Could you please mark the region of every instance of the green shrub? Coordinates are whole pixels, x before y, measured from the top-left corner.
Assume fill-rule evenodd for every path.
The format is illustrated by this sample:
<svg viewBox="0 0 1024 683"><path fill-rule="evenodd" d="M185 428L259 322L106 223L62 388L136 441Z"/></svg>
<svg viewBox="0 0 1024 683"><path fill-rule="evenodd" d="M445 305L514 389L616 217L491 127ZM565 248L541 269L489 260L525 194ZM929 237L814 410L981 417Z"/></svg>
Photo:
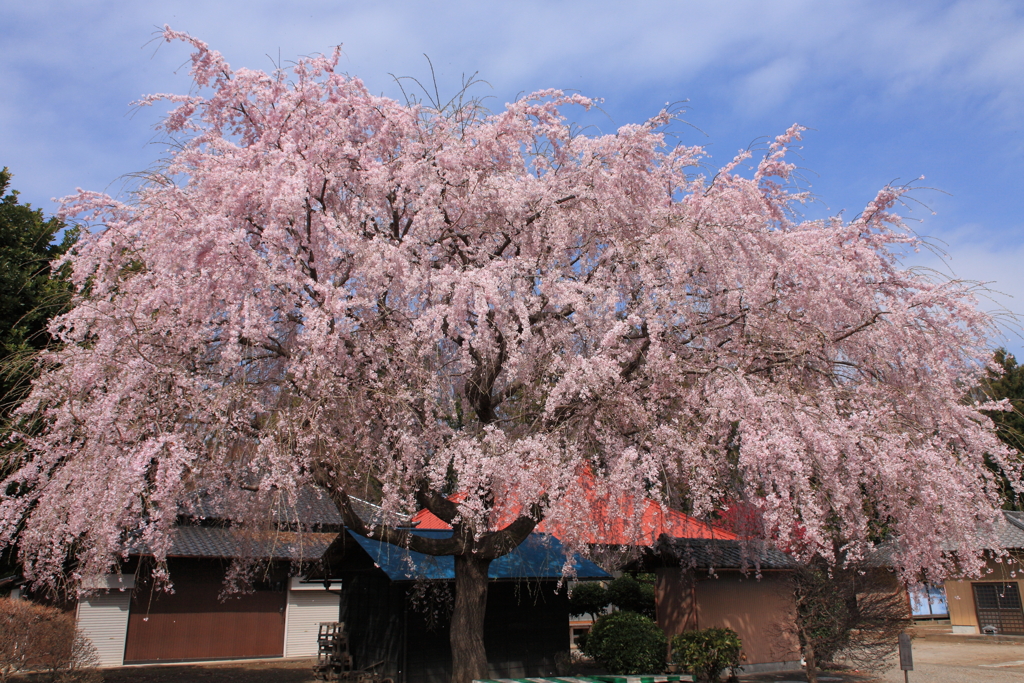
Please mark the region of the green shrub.
<svg viewBox="0 0 1024 683"><path fill-rule="evenodd" d="M609 603L608 592L600 582L581 582L574 587L569 602L570 614L576 616L587 614L592 614L595 618L602 613Z"/></svg>
<svg viewBox="0 0 1024 683"><path fill-rule="evenodd" d="M584 645L584 652L612 674L635 674L660 673L665 669L666 641L664 633L650 618L630 611L621 611L601 616L592 626Z"/></svg>
<svg viewBox="0 0 1024 683"><path fill-rule="evenodd" d="M655 619L655 593L654 586L650 583L642 582L627 573L610 583L607 590L608 601L620 609L635 612Z"/></svg>
<svg viewBox="0 0 1024 683"><path fill-rule="evenodd" d="M736 632L728 628L708 628L703 630L689 631L677 635L672 639L673 661L683 667L687 672L692 673L697 683L719 683L721 670L730 668L730 673L734 674L739 665L741 642Z"/></svg>

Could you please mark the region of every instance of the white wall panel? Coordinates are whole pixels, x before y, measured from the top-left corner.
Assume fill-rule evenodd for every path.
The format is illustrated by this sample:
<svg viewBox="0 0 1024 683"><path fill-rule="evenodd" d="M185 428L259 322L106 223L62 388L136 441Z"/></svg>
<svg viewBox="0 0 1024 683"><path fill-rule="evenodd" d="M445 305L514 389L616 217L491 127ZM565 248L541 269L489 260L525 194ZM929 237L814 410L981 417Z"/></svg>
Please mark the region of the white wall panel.
<svg viewBox="0 0 1024 683"><path fill-rule="evenodd" d="M284 657L312 657L317 655L317 638L320 622L338 622L340 610L340 595L322 590L290 590L288 592L288 601L286 617L285 642Z"/></svg>
<svg viewBox="0 0 1024 683"><path fill-rule="evenodd" d="M106 591L93 594L79 602L77 616L79 631L89 639L95 647L102 667L119 666L123 665L131 594L130 590L123 591Z"/></svg>

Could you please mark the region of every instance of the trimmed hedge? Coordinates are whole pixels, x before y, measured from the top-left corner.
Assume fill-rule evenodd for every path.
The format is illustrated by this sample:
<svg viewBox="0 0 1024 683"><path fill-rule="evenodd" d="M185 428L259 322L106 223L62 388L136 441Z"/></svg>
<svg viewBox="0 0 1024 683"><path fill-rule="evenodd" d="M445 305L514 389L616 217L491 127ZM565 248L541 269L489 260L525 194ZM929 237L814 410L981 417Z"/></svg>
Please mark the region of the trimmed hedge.
<svg viewBox="0 0 1024 683"><path fill-rule="evenodd" d="M638 613L651 618L655 618L655 605L656 607L654 584L638 581L636 577L628 574L624 574L610 583L607 590L608 600L621 610L626 610Z"/></svg>
<svg viewBox="0 0 1024 683"><path fill-rule="evenodd" d="M652 619L631 611L619 611L601 616L590 630L583 647L584 653L613 674L651 674L663 672L665 668L667 645L665 635Z"/></svg>
<svg viewBox="0 0 1024 683"><path fill-rule="evenodd" d="M733 675L739 666L741 642L736 632L728 628L708 628L703 630L689 631L677 635L672 639L673 661L692 674L696 683L719 683L721 671L728 668Z"/></svg>

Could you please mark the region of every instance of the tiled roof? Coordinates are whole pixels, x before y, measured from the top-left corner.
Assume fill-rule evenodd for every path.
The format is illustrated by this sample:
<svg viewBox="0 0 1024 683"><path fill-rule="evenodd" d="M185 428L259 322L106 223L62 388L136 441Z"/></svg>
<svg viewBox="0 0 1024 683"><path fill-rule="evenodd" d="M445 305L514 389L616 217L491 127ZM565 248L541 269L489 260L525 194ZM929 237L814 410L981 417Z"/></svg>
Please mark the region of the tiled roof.
<svg viewBox="0 0 1024 683"><path fill-rule="evenodd" d="M560 542L550 535L534 533L510 553L495 560L490 564L488 575L490 579L561 579L565 553ZM372 540L350 532L350 536L368 553L378 567L393 581L409 581L421 578L442 580L454 578L454 558L450 556L429 556L392 545ZM606 579L611 577L591 561L577 557L574 562L576 577L582 579ZM415 530L416 535L437 538L448 538L452 532L441 530Z"/></svg>
<svg viewBox="0 0 1024 683"><path fill-rule="evenodd" d="M391 513L385 513L384 509L381 507L350 495L350 500L353 508L357 515L369 526L374 526L385 523L393 527L408 527L412 525L411 516ZM334 509L337 515L336 506Z"/></svg>
<svg viewBox="0 0 1024 683"><path fill-rule="evenodd" d="M654 551L664 559L684 567L699 569L785 569L794 567L794 560L781 551L753 542L746 542L728 539L710 539L676 538L662 536Z"/></svg>
<svg viewBox="0 0 1024 683"><path fill-rule="evenodd" d="M171 546L168 557L203 557L302 560L310 561L320 559L336 537L338 533L302 533L271 531L255 531L233 528L195 527L181 526L171 531ZM131 554L145 555L152 554L148 548L139 545Z"/></svg>
<svg viewBox="0 0 1024 683"><path fill-rule="evenodd" d="M1024 549L1024 513L1004 510L1002 514L1002 519L998 519L995 526L995 542L982 549L987 551L1005 549L1009 550ZM863 567L895 567L898 563L898 558L901 552L898 540L890 539L868 550L860 563ZM947 552L955 553L958 549L954 542L948 541L941 544L942 549Z"/></svg>
<svg viewBox="0 0 1024 683"><path fill-rule="evenodd" d="M998 531L998 536L1000 547L1007 549L1024 549L1024 513L1016 511L1003 511L1004 523L999 526Z"/></svg>
<svg viewBox="0 0 1024 683"><path fill-rule="evenodd" d="M335 504L323 490L310 486L300 488L292 498L282 494L272 503L274 518L279 523L302 523L306 528L313 527L342 528L343 520ZM245 499L232 505L203 493L183 508L183 513L188 517L200 520L230 520L249 515L261 494L257 492L245 492ZM367 524L376 525L386 518L382 508L366 501L349 496L356 514ZM388 521L394 526L409 526L409 515L387 515Z"/></svg>

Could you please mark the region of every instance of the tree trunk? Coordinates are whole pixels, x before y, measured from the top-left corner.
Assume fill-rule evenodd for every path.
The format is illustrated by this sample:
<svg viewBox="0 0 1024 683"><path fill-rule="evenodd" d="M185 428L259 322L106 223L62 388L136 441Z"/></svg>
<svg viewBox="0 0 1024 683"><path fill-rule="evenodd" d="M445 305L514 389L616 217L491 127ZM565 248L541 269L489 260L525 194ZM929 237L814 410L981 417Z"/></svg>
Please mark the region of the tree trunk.
<svg viewBox="0 0 1024 683"><path fill-rule="evenodd" d="M813 645L808 634L804 647L805 671L809 683L818 683L816 653Z"/></svg>
<svg viewBox="0 0 1024 683"><path fill-rule="evenodd" d="M455 571L455 602L451 620L450 639L452 655L452 683L469 683L474 679L488 679L488 666L483 637L490 559L480 559L471 553L454 555Z"/></svg>

